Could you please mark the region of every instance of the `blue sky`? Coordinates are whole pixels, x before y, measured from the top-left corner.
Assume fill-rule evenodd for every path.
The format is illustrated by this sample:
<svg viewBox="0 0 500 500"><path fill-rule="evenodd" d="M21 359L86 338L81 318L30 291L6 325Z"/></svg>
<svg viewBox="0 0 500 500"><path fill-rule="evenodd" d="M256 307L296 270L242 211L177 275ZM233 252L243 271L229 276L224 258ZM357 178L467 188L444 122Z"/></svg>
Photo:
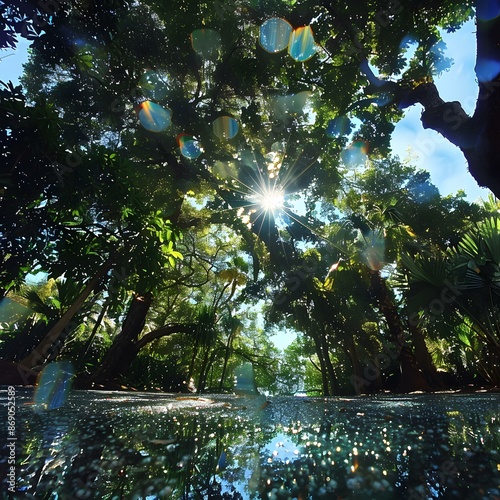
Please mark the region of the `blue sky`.
<svg viewBox="0 0 500 500"><path fill-rule="evenodd" d="M19 77L22 71L22 66L27 60L28 56L27 49L30 43L21 37L16 51L9 49L0 50L0 80L6 82L10 80L14 83L18 83Z"/></svg>
<svg viewBox="0 0 500 500"><path fill-rule="evenodd" d="M430 172L432 181L438 188L443 196L454 194L460 189L465 189L468 201L474 201L480 197L486 199L490 191L479 187L473 178L468 172L465 159L460 151L435 131L423 129L420 120L422 108L419 104L407 110L404 119L398 123L392 137L392 151L403 159L407 156L407 150L411 147L411 156L419 156L411 163ZM469 21L458 32L443 35L447 46L445 55L453 59L453 66L434 81L444 101L459 101L467 113L472 114L475 107L478 93L478 87L474 70L476 53L475 30L475 25L473 21Z"/></svg>

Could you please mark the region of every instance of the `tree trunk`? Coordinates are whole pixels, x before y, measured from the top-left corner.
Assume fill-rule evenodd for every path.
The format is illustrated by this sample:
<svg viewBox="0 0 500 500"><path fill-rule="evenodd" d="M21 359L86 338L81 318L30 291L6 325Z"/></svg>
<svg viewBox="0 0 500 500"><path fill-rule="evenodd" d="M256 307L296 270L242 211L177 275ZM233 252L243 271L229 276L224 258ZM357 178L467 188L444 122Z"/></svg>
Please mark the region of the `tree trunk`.
<svg viewBox="0 0 500 500"><path fill-rule="evenodd" d="M200 374L198 386L198 391L201 393L205 391L205 386L207 382L209 372L213 366L218 350L214 348L211 352L207 349L202 367L200 371Z"/></svg>
<svg viewBox="0 0 500 500"><path fill-rule="evenodd" d="M410 324L409 328L411 336L417 366L421 369L430 386L436 389L443 386L429 352L425 341L424 334L418 326Z"/></svg>
<svg viewBox="0 0 500 500"><path fill-rule="evenodd" d="M112 362L115 366L120 365L118 375L116 368L112 370L115 372L114 378L109 378L112 374L107 376L99 375L99 381L97 381L98 374L107 371L112 371L103 365L104 359L100 367L90 378L87 382L82 382L85 387L89 382L106 383L112 380L118 380L120 376L119 373L127 373L131 365L142 348L157 339L177 333L182 333L191 335L195 332L197 324L169 324L149 332L135 342L131 342L127 344L119 344L115 341L105 356L109 355L109 359L111 359L110 349L116 349L116 352L111 357L117 361ZM124 350L125 356L122 358L119 357Z"/></svg>
<svg viewBox="0 0 500 500"><path fill-rule="evenodd" d="M190 335L194 335L197 327L197 323L188 323L184 324L178 323L169 324L149 332L142 337L136 342L136 346L138 351L151 342L160 338L177 333L182 333Z"/></svg>
<svg viewBox="0 0 500 500"><path fill-rule="evenodd" d="M422 125L439 133L462 151L467 162L469 171L479 185L490 189L500 199L500 124L500 72L496 71L496 65L500 59L500 15L488 21L488 5L492 2L476 1L477 42L476 73L479 84L479 93L473 117L468 116L459 102L445 102L440 96L437 88L433 82L422 83L415 88L409 88L395 82L386 81L376 76L370 68L367 59L361 56L361 70L365 73L376 92L391 92L401 110L420 102L424 109L421 118Z"/></svg>
<svg viewBox="0 0 500 500"><path fill-rule="evenodd" d="M94 339L98 331L104 317L108 309L110 302L109 296L108 298L102 306L98 317L91 333L85 345L84 351L78 362L79 367L83 367L86 356L90 349Z"/></svg>
<svg viewBox="0 0 500 500"><path fill-rule="evenodd" d="M210 348L207 346L205 349L199 375L198 380L197 388L199 393L203 393L205 388L204 387L206 379L206 372L208 371L209 365L208 360L209 362Z"/></svg>
<svg viewBox="0 0 500 500"><path fill-rule="evenodd" d="M326 332L325 330L321 336L321 347L325 361L325 365L329 383L330 389L330 395L334 395L338 394L339 390L337 378L335 374L334 368L332 364L329 352L329 348L327 340Z"/></svg>
<svg viewBox="0 0 500 500"><path fill-rule="evenodd" d="M500 17L487 21L481 18L482 6L489 2L477 2L477 46L476 73L479 83L479 93L473 117L469 117L458 102L444 102L440 97L434 83L424 83L409 93L409 99L402 107L418 102L425 107L421 119L424 128L430 128L440 133L461 150L467 161L469 171L480 186L488 187L496 196L500 197L500 132L500 73L491 70L492 66L500 61Z"/></svg>
<svg viewBox="0 0 500 500"><path fill-rule="evenodd" d="M115 382L128 371L139 350L136 341L143 329L145 324L147 314L150 308L153 299L151 291L144 294L136 294L133 298L126 318L123 324L121 332L117 335L112 345L104 356L100 366L94 374L90 377L89 382L100 384L106 384L111 382Z"/></svg>
<svg viewBox="0 0 500 500"><path fill-rule="evenodd" d="M396 346L400 350L404 344L406 334L400 319L399 313L393 299L390 295L385 279L381 276L380 271L376 271L370 270L370 283L371 291L378 304L380 311L386 320L389 330L389 338Z"/></svg>
<svg viewBox="0 0 500 500"><path fill-rule="evenodd" d="M314 334L313 337L314 343L316 350L316 355L318 356L321 373L321 378L323 386L323 396L333 396L338 393L338 384L337 379L328 350L328 344L325 333L324 331L319 334Z"/></svg>
<svg viewBox="0 0 500 500"><path fill-rule="evenodd" d="M321 342L317 334L313 334L313 337L316 353L318 357L320 365L320 369L322 380L322 387L324 396L331 396L330 392L326 365L321 346Z"/></svg>
<svg viewBox="0 0 500 500"><path fill-rule="evenodd" d="M224 361L222 371L221 377L219 385L219 391L222 391L224 385L224 381L227 367L229 359L231 352L231 347L234 336L235 332L236 334L236 329L233 329L230 334L228 340L228 341L225 347Z"/></svg>
<svg viewBox="0 0 500 500"><path fill-rule="evenodd" d="M344 351L350 360L353 371L353 379L351 380L358 381L363 380L363 372L362 367L357 354L356 347L353 337L350 337L342 344ZM353 383L354 387L357 395L362 393L361 388L359 383Z"/></svg>
<svg viewBox="0 0 500 500"><path fill-rule="evenodd" d="M108 259L88 283L75 301L70 307L50 330L45 337L35 349L18 364L24 368L33 369L35 366L44 365L54 349L59 351L65 336L76 326L72 320L83 304L88 297L97 286L101 280L109 270L112 263L111 259Z"/></svg>
<svg viewBox="0 0 500 500"><path fill-rule="evenodd" d="M469 163L469 169L480 185L487 186L499 198L500 196L500 72L488 72L484 70L486 66L497 65L500 60L500 20L498 16L489 22L481 19L482 7L488 3L477 1L477 49L476 72L479 83L479 96L473 118L477 134L474 151L466 157Z"/></svg>
<svg viewBox="0 0 500 500"><path fill-rule="evenodd" d="M202 335L201 326L197 324L195 331L195 336L192 355L188 371L188 382L192 379L194 380L193 376L194 374L194 368L199 349L200 342Z"/></svg>
<svg viewBox="0 0 500 500"><path fill-rule="evenodd" d="M385 318L389 329L390 340L394 343L398 353L398 358L401 368L401 381L399 387L399 391L404 392L411 392L425 390L431 390L415 363L413 355L406 345L406 340L407 335L403 327L396 304L390 294L385 279L381 276L380 271L374 271L370 271L371 283L371 290L378 303L381 312Z"/></svg>

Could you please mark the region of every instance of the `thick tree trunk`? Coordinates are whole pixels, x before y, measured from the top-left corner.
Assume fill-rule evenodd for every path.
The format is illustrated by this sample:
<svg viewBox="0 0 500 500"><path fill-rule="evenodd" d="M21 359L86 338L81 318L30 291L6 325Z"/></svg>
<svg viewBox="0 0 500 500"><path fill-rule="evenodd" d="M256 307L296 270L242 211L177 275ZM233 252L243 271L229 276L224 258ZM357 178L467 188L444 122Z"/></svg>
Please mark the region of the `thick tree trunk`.
<svg viewBox="0 0 500 500"><path fill-rule="evenodd" d="M147 314L150 308L153 299L151 291L144 294L136 294L132 301L126 318L123 324L121 332L118 334L109 350L105 354L100 367L90 378L90 383L105 384L114 382L127 372L138 353L137 339L142 331L145 324Z"/></svg>
<svg viewBox="0 0 500 500"><path fill-rule="evenodd" d="M398 353L398 358L401 368L401 381L398 390L402 392L410 392L426 390L430 390L430 388L416 365L413 355L407 346L405 339L407 335L403 327L396 304L390 294L385 279L381 276L380 271L370 271L371 285L372 292L378 303L381 312L385 318L389 329L390 340L394 343Z"/></svg>
<svg viewBox="0 0 500 500"><path fill-rule="evenodd" d="M500 17L490 20L483 20L481 5L488 2L477 2L477 44L476 73L479 83L479 93L473 117L469 117L458 102L445 102L440 98L436 86L432 83L423 84L410 92L406 101L402 103L403 107L417 102L425 106L421 118L424 128L430 128L440 133L453 144L460 148L467 161L470 172L480 186L488 187L496 196L500 198L500 116L500 73L497 66L500 60Z"/></svg>
<svg viewBox="0 0 500 500"><path fill-rule="evenodd" d="M125 342L121 341L119 343L115 340L109 351L105 355L113 366L106 368L104 359L99 369L82 385L88 385L88 383L94 383L105 384L114 381L118 381L121 375L128 372L133 362L140 351L143 347L157 339L177 333L181 333L193 335L196 330L197 324L169 324L149 332L136 341ZM114 352L110 352L113 348Z"/></svg>
<svg viewBox="0 0 500 500"><path fill-rule="evenodd" d="M31 369L40 365L44 365L54 349L59 350L66 335L76 326L71 321L89 296L95 289L111 267L112 262L109 258L94 276L88 283L75 301L56 324L52 327L45 337L35 349L18 364L24 368Z"/></svg>
<svg viewBox="0 0 500 500"><path fill-rule="evenodd" d="M420 103L424 108L421 117L423 128L435 130L461 150L468 164L469 171L479 186L488 187L496 196L500 196L500 176L499 159L494 156L500 154L498 147L498 141L493 135L500 133L498 122L499 111L498 81L480 83L480 91L475 112L472 117L467 115L458 101L446 102L442 100L434 83L428 83L422 84L409 93L410 98L406 104Z"/></svg>
<svg viewBox="0 0 500 500"><path fill-rule="evenodd" d="M383 80L376 76L370 68L365 57L361 56L361 69L370 81L373 93L391 92L399 107L403 109L418 103L424 107L421 117L422 127L432 129L438 132L461 150L468 164L469 171L479 185L490 189L500 199L500 114L500 72L497 67L500 60L500 15L488 21L488 1L476 1L477 42L476 73L479 84L479 92L475 110L473 116L468 116L458 101L445 102L440 96L437 88L433 82L427 82L419 85L415 88L407 88L395 82Z"/></svg>
<svg viewBox="0 0 500 500"><path fill-rule="evenodd" d="M490 188L496 196L500 198L500 71L498 71L498 65L500 61L500 20L498 16L490 21L483 19L483 9L488 2L478 1L476 9L477 17L477 42L476 73L479 83L479 96L473 118L476 134L476 141L474 149L466 156L469 163L469 170L479 184Z"/></svg>

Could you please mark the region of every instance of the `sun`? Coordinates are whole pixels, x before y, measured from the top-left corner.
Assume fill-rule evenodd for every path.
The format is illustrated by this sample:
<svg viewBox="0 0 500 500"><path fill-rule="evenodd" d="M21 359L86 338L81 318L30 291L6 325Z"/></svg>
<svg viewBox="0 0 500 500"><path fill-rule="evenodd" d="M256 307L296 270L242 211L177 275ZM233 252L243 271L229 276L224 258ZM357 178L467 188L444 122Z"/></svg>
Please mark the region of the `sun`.
<svg viewBox="0 0 500 500"><path fill-rule="evenodd" d="M255 204L259 206L263 211L268 212L273 212L279 210L283 207L284 201L284 193L281 189L274 187L270 188L265 188L261 189L259 193L255 194L253 197Z"/></svg>

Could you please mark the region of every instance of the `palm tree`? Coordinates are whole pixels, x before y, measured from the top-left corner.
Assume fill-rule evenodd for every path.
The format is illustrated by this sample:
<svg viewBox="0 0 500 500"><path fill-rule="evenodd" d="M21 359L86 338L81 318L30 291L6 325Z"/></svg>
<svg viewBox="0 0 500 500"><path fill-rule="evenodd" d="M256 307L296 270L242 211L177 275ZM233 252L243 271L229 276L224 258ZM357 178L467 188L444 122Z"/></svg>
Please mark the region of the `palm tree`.
<svg viewBox="0 0 500 500"><path fill-rule="evenodd" d="M445 254L422 255L411 257L407 255L403 257L403 262L408 272L408 285L412 309L420 314L425 322L444 320L451 315L459 319L459 323L451 332L462 346L471 352L476 359L479 372L491 383L499 385L500 379L500 217L490 217L464 234L458 243Z"/></svg>

